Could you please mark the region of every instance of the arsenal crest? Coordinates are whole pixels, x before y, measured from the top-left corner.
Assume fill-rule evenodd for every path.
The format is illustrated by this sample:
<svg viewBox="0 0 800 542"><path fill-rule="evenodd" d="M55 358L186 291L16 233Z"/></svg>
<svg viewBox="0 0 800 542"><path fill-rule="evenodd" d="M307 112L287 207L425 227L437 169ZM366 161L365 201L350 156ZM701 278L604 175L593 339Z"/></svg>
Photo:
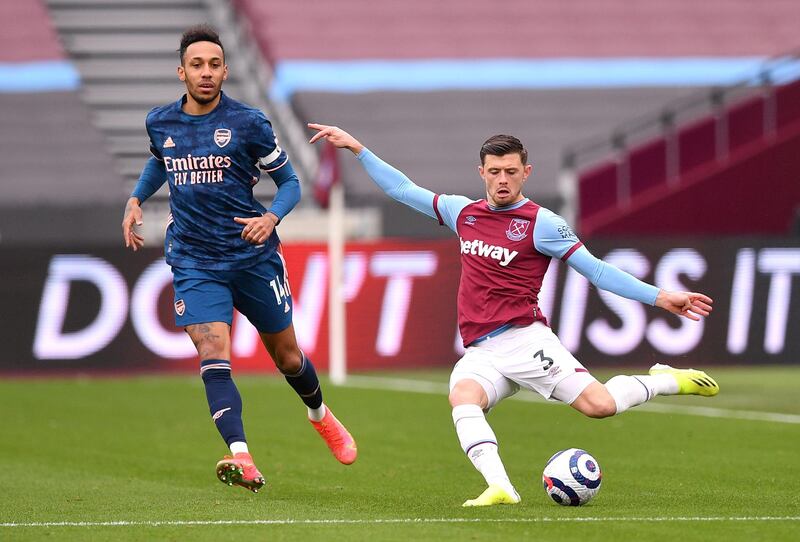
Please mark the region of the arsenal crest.
<svg viewBox="0 0 800 542"><path fill-rule="evenodd" d="M214 140L217 145L222 148L226 146L230 142L232 135L231 130L227 129L217 129L214 133Z"/></svg>
<svg viewBox="0 0 800 542"><path fill-rule="evenodd" d="M530 224L530 220L525 219L513 218L506 231L507 238L512 241L521 241L526 237Z"/></svg>
<svg viewBox="0 0 800 542"><path fill-rule="evenodd" d="M182 316L184 314L185 310L185 304L183 300L179 299L174 303L175 311L178 315L178 316Z"/></svg>

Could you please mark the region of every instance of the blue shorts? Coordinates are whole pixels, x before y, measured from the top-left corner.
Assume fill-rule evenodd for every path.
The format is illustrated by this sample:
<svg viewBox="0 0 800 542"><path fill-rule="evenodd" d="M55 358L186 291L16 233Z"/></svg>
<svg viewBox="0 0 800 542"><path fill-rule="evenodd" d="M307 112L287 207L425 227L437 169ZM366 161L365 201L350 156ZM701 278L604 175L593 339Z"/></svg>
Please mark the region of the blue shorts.
<svg viewBox="0 0 800 542"><path fill-rule="evenodd" d="M194 324L214 322L224 322L232 324L233 307L246 316L259 332L276 333L285 329L292 323L292 300L283 259L276 251L268 260L249 268L238 270L212 270L172 267L173 277L175 321L177 326L184 327Z"/></svg>

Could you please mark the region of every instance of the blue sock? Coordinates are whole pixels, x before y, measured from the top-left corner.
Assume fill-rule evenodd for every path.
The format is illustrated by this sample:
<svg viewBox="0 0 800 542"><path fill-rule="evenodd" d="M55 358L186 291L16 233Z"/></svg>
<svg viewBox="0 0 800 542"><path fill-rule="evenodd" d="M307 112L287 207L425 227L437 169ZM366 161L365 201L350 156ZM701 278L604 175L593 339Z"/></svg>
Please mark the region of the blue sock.
<svg viewBox="0 0 800 542"><path fill-rule="evenodd" d="M284 374L285 378L290 385L300 397L307 407L314 409L319 408L322 404L322 394L320 384L314 366L303 352L302 357L301 368L297 373L290 375Z"/></svg>
<svg viewBox="0 0 800 542"><path fill-rule="evenodd" d="M240 395L231 376L230 362L226 360L206 360L201 363L201 373L211 414L219 432L227 445L237 441L246 442L242 419L242 403Z"/></svg>

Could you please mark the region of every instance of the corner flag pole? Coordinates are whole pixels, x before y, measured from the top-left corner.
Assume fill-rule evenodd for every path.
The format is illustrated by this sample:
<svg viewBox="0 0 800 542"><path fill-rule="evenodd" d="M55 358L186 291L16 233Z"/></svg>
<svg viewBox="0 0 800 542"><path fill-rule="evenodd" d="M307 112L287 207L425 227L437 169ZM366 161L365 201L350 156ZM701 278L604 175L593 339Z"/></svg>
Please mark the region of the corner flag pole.
<svg viewBox="0 0 800 542"><path fill-rule="evenodd" d="M335 384L340 385L345 383L347 374L346 363L346 319L344 283L345 227L345 212L344 189L342 182L335 182L331 187L330 194L328 244L329 276L329 374L331 381Z"/></svg>
<svg viewBox="0 0 800 542"><path fill-rule="evenodd" d="M316 178L313 185L313 195L321 207L328 209L328 321L329 343L329 377L334 384L340 385L346 382L346 325L344 279L345 239L345 204L343 183L339 180L338 151L334 145L326 141L321 153Z"/></svg>

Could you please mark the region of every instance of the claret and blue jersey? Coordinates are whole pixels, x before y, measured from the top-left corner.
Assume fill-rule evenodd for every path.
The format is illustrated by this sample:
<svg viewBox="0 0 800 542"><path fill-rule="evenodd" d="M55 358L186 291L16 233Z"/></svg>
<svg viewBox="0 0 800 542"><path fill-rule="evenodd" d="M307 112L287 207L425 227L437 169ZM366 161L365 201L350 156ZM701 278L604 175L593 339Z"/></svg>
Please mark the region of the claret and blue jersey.
<svg viewBox="0 0 800 542"><path fill-rule="evenodd" d="M513 204L501 208L492 206L487 200L472 201L462 196L436 196L433 200L433 209L440 223L446 225L459 235L462 268L458 299L461 335L466 345L472 343L504 326L529 325L535 321L548 322L538 306L539 293L552 256L566 260L583 245L559 216L525 198Z"/></svg>
<svg viewBox="0 0 800 542"><path fill-rule="evenodd" d="M214 110L204 115L188 115L182 109L185 98L152 110L147 117L146 124L152 156L133 195L142 201L152 193L147 190L157 183L156 189L165 181L169 183L171 217L166 231L165 252L167 263L176 267L221 270L240 269L268 260L280 243L275 231L264 244L255 245L241 238L242 226L234 221L234 217L249 218L263 215L267 210L253 195L253 187L259 180L262 171L269 173L280 189L270 210L282 219L299 198L299 184L286 154L278 144L270 123L261 111L231 99L222 92L220 102ZM297 185L285 191L281 202L281 188L284 183Z"/></svg>
<svg viewBox="0 0 800 542"><path fill-rule="evenodd" d="M465 345L470 345L493 333L512 325L526 325L536 321L547 323L538 306L538 295L551 258L559 258L578 271L598 287L644 303L654 304L659 289L637 279L629 274L596 258L587 250L562 217L526 198L505 207L494 207L486 200L473 200L460 195L439 195L416 185L401 172L383 161L366 148L359 153L358 158L370 176L388 195L449 227L459 236L462 269L457 302L460 333Z"/></svg>

